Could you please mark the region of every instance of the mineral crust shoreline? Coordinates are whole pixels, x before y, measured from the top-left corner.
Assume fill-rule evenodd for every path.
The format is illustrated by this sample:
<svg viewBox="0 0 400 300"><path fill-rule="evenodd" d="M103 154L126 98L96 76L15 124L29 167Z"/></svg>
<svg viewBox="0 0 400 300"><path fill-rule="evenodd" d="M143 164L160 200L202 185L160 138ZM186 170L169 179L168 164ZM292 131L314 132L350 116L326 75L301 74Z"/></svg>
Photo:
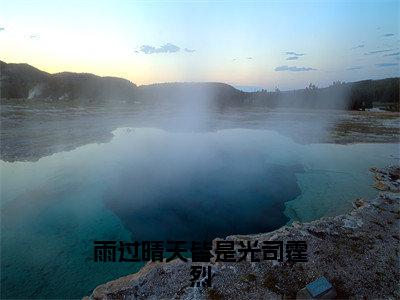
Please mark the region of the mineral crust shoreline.
<svg viewBox="0 0 400 300"><path fill-rule="evenodd" d="M399 234L400 216L400 197L399 193L400 183L400 167L390 166L383 169L371 168L378 189L382 191L376 199L368 200L358 199L354 202L352 210L346 214L333 217L327 217L308 223L295 222L272 232L248 235L234 235L226 237L226 240L241 241L259 241L259 247L266 240L286 242L296 240L306 241L308 248L308 262L293 263L272 261L250 262L250 254L247 261L233 263L211 262L212 270L212 288L190 287L190 272L191 262L176 260L169 262L150 262L138 272L98 286L87 299L215 299L294 299L301 288L321 276L325 276L333 285L337 292L337 298L400 299L400 272L399 260L400 238Z"/></svg>

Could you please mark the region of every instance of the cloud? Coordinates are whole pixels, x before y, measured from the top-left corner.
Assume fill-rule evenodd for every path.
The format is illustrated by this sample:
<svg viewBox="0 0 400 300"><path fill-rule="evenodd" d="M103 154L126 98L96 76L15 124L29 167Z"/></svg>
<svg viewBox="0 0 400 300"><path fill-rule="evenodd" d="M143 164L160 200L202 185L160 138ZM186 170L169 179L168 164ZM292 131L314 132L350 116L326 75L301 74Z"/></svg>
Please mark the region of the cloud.
<svg viewBox="0 0 400 300"><path fill-rule="evenodd" d="M292 57L288 57L287 60L297 60L298 58L298 56L290 56Z"/></svg>
<svg viewBox="0 0 400 300"><path fill-rule="evenodd" d="M400 65L397 63L378 63L380 64L375 64L375 66L380 67L385 67L396 66Z"/></svg>
<svg viewBox="0 0 400 300"><path fill-rule="evenodd" d="M354 50L353 49L363 48L365 45L363 44L362 44L355 46L350 49Z"/></svg>
<svg viewBox="0 0 400 300"><path fill-rule="evenodd" d="M383 37L390 37L396 35L393 33L386 33L388 34L384 34Z"/></svg>
<svg viewBox="0 0 400 300"><path fill-rule="evenodd" d="M386 54L382 56L386 57L395 56L399 56L400 54L400 52L395 52L397 53Z"/></svg>
<svg viewBox="0 0 400 300"><path fill-rule="evenodd" d="M289 52L286 52L287 55L299 56L303 56L306 54L304 53Z"/></svg>
<svg viewBox="0 0 400 300"><path fill-rule="evenodd" d="M4 31L6 29L4 27L0 27L0 31Z"/></svg>
<svg viewBox="0 0 400 300"><path fill-rule="evenodd" d="M388 52L395 50L396 49L384 49L386 50L381 50L371 51L363 54L366 55L370 55L379 53Z"/></svg>
<svg viewBox="0 0 400 300"><path fill-rule="evenodd" d="M350 67L345 70L350 70L348 71L353 70L357 70L362 69L362 66L353 66L355 67Z"/></svg>
<svg viewBox="0 0 400 300"><path fill-rule="evenodd" d="M150 54L169 53L173 53L180 52L181 50L186 52L188 53L192 53L196 51L195 49L183 48L182 50L179 46L169 43L167 43L159 47L157 47L149 45L142 45L139 50L135 50L134 52L136 53L140 53L141 52L145 54Z"/></svg>
<svg viewBox="0 0 400 300"><path fill-rule="evenodd" d="M298 67L294 66L290 67L285 65L284 66L280 66L275 68L274 70L277 71L290 71L294 72L305 71L309 71L316 70L316 69L309 67Z"/></svg>
<svg viewBox="0 0 400 300"><path fill-rule="evenodd" d="M144 45L140 47L140 51L146 54L165 53L173 53L178 52L180 51L180 47L177 46L170 43L168 43L158 47L156 47L148 45Z"/></svg>

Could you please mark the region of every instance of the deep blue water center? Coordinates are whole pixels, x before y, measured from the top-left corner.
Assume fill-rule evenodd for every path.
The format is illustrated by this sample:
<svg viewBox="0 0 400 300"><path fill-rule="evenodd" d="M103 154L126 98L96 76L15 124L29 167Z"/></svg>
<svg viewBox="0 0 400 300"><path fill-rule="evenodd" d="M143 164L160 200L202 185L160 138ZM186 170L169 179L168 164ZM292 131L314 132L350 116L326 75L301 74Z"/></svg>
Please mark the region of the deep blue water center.
<svg viewBox="0 0 400 300"><path fill-rule="evenodd" d="M395 162L398 149L396 144L369 144L349 145L319 144L301 145L273 131L264 130L232 129L209 132L181 133L149 128L126 129L120 127L111 143L87 145L72 151L58 153L33 162L1 163L1 294L3 298L80 298L102 283L140 270L142 263L95 263L93 257L93 240L129 241L134 240L207 240L234 234L250 234L273 230L293 220L307 221L344 212L350 207L353 200L359 197L373 197L376 193L371 187L371 177L367 168Z"/></svg>
<svg viewBox="0 0 400 300"><path fill-rule="evenodd" d="M126 228L132 232L132 238L136 240L211 240L217 237L224 237L231 234L243 234L265 232L278 228L286 224L290 220L284 213L285 207L284 203L296 198L301 192L296 182L295 171L302 171L300 166L284 166L265 163L257 156L242 156L238 153L224 153L221 158L215 157L210 161L201 163L195 167L189 165L159 169L143 174L134 170L123 170L121 179L105 193L106 204L122 221Z"/></svg>

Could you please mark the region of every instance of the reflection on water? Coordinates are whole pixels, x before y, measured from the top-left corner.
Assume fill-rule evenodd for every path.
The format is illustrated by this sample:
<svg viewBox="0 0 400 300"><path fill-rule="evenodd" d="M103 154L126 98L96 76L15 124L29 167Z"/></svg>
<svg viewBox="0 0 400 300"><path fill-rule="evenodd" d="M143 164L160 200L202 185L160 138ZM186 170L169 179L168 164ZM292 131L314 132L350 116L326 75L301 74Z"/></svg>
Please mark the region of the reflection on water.
<svg viewBox="0 0 400 300"><path fill-rule="evenodd" d="M109 144L90 144L69 152L58 153L33 163L1 163L1 291L3 297L50 298L80 298L100 283L137 270L141 264L95 264L92 260L92 240L169 239L201 239L237 233L255 233L275 229L294 219L306 221L343 212L350 207L352 200L359 197L371 197L377 193L370 187L369 167L392 163L397 152L397 145L363 144L346 146L329 144L300 145L274 132L265 130L236 129L197 133L173 133L158 129L142 128L131 129L121 128L115 132L115 137Z"/></svg>

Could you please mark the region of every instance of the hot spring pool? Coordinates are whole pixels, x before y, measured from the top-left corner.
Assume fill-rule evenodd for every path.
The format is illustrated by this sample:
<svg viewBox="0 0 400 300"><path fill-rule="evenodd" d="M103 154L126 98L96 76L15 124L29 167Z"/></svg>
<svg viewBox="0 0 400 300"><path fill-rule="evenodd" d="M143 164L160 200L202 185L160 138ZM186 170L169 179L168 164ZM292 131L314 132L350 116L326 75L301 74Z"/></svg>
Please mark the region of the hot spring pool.
<svg viewBox="0 0 400 300"><path fill-rule="evenodd" d="M138 270L142 264L118 263L101 264L93 262L93 240L165 240L170 239L199 240L235 234L259 233L276 229L294 220L307 221L344 212L350 207L353 200L359 197L374 197L377 193L371 186L372 181L368 169L372 166L380 167L398 161L398 144L356 144L352 145L320 144L301 145L273 131L264 130L234 129L200 133L177 133L151 128L120 128L114 132L115 138L108 144L90 144L68 152L62 152L43 158L36 162L24 162L8 163L1 160L1 291L4 298L79 298L90 293L97 285Z"/></svg>

